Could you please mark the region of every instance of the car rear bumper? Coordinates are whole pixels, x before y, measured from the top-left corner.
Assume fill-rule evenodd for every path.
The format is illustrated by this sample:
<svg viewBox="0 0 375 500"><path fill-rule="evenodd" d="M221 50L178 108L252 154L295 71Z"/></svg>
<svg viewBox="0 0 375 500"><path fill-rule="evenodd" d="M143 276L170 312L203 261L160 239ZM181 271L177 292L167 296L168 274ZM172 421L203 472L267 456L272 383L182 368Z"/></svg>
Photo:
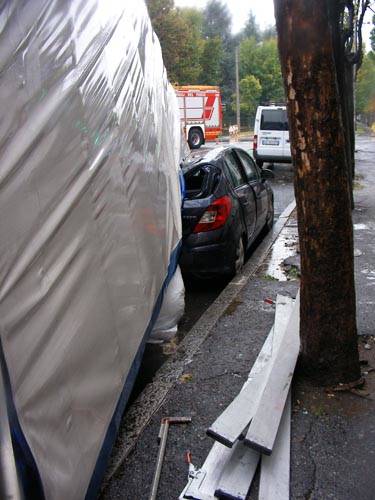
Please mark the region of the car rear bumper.
<svg viewBox="0 0 375 500"><path fill-rule="evenodd" d="M264 155L260 154L256 151L254 151L253 154L255 160L258 160L271 163L290 163L293 161L292 160L291 156L284 156Z"/></svg>
<svg viewBox="0 0 375 500"><path fill-rule="evenodd" d="M219 243L209 244L202 246L191 246L183 245L180 260L180 264L181 268L184 273L205 275L218 274L230 274L232 271L232 265L235 252L235 247L234 243L230 241Z"/></svg>

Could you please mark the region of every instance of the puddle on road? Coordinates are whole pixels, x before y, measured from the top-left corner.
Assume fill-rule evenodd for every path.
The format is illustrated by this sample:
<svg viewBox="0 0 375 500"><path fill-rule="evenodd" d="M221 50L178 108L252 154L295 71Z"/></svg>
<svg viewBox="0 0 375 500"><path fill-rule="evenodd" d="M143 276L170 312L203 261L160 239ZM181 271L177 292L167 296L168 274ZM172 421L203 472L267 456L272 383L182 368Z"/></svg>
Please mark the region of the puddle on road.
<svg viewBox="0 0 375 500"><path fill-rule="evenodd" d="M285 259L296 254L297 250L297 228L293 226L289 228L287 225L274 244L270 253L262 267L262 273L268 278L272 278L279 281L287 281L287 272L282 264Z"/></svg>
<svg viewBox="0 0 375 500"><path fill-rule="evenodd" d="M357 223L353 225L355 231L356 230L363 230L368 229L368 226L366 224L362 223Z"/></svg>

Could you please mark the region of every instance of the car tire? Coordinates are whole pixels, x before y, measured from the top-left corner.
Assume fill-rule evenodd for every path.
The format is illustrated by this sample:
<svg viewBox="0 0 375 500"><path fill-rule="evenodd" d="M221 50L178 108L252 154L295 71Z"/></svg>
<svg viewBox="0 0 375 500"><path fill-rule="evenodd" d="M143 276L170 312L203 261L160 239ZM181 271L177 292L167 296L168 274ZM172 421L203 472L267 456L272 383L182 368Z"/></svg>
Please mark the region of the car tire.
<svg viewBox="0 0 375 500"><path fill-rule="evenodd" d="M201 129L197 128L193 128L189 130L188 143L190 148L192 149L196 149L200 148L204 141L203 133L202 133Z"/></svg>
<svg viewBox="0 0 375 500"><path fill-rule="evenodd" d="M240 237L236 245L235 253L234 254L233 261L231 266L232 270L231 275L234 276L239 273L242 269L244 265L245 259L245 249L243 237Z"/></svg>
<svg viewBox="0 0 375 500"><path fill-rule="evenodd" d="M256 163L259 168L262 168L264 163L262 160L256 160Z"/></svg>

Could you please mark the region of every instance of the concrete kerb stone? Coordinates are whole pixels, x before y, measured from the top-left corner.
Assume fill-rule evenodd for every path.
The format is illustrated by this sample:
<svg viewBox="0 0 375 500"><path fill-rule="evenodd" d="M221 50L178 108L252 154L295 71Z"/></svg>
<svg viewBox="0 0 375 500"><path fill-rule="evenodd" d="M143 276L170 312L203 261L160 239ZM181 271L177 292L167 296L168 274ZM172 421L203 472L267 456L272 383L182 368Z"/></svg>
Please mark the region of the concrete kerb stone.
<svg viewBox="0 0 375 500"><path fill-rule="evenodd" d="M152 383L148 384L125 414L125 419L120 429L117 441L116 451L111 457L102 485L102 492L126 458L134 448L138 439L154 414L159 410L171 389L183 373L185 368L191 361L194 355L209 335L219 319L255 273L263 262L272 246L287 223L290 216L296 207L295 200L292 201L279 217L272 230L262 241L252 255L250 260L246 263L241 273L235 276L218 297L198 320L180 343L175 354L170 357L156 373Z"/></svg>

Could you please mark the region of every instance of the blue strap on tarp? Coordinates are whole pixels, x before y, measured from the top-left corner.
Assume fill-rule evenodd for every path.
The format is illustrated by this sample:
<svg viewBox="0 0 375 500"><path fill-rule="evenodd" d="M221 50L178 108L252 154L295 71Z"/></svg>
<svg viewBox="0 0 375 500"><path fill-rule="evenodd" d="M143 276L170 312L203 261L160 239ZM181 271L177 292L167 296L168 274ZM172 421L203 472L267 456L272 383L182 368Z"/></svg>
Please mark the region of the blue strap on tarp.
<svg viewBox="0 0 375 500"><path fill-rule="evenodd" d="M41 478L34 458L21 427L18 417L13 398L8 368L5 358L2 343L0 337L0 362L3 378L7 407L12 443L18 476L21 482L20 488L23 492L24 499L30 500L40 500L45 498Z"/></svg>
<svg viewBox="0 0 375 500"><path fill-rule="evenodd" d="M86 495L86 500L92 500L97 498L110 455L120 426L123 414L137 376L144 352L146 343L149 337L160 312L165 291L169 284L177 268L181 246L181 241L171 254L166 278L156 301L151 318L140 346L131 367L108 429L102 445Z"/></svg>
<svg viewBox="0 0 375 500"><path fill-rule="evenodd" d="M186 188L185 179L181 168L180 167L179 174L180 191L181 195L181 206L182 206L185 196L186 192Z"/></svg>
<svg viewBox="0 0 375 500"><path fill-rule="evenodd" d="M124 411L133 387L142 359L147 341L160 312L165 291L169 284L176 270L181 247L181 241L171 254L166 278L156 301L150 321L132 364L112 418L107 430L86 495L86 499L92 499L97 498L110 454L115 441ZM21 427L15 406L12 393L9 374L0 337L0 362L3 375L13 447L18 474L20 478L24 497L30 500L43 500L45 496L41 479L36 463Z"/></svg>

